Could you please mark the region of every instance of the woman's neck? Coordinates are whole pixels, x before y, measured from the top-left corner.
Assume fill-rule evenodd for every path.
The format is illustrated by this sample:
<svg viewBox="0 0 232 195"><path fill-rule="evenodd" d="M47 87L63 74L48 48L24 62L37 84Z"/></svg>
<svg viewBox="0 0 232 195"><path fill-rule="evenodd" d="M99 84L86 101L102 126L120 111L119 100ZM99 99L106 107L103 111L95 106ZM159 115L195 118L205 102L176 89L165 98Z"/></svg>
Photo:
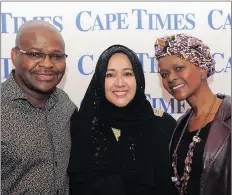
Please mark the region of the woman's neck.
<svg viewBox="0 0 232 195"><path fill-rule="evenodd" d="M189 104L193 109L193 118L197 118L203 116L201 115L206 115L209 110L215 96L211 90L210 89L207 83L206 83L202 85L196 93L187 99L187 101Z"/></svg>

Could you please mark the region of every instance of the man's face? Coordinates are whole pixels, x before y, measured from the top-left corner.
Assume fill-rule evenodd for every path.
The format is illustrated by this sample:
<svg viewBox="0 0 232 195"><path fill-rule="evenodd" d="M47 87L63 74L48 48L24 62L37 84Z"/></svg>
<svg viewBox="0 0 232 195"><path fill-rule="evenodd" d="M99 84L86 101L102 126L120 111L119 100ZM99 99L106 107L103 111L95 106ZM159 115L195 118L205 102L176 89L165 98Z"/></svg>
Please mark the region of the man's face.
<svg viewBox="0 0 232 195"><path fill-rule="evenodd" d="M41 94L51 93L61 80L65 72L66 66L66 57L63 55L63 58L56 58L62 56L61 54L64 54L64 44L62 39L59 34L53 31L39 28L33 28L33 30L29 30L23 34L20 38L20 45L17 45L18 48L13 48L11 54L13 63L15 67L15 75L16 79L20 84L22 86L28 90ZM53 54L58 54L51 57L47 56L44 59L39 53ZM30 55L26 55L23 51L30 53ZM38 53L33 53L35 52L40 52Z"/></svg>

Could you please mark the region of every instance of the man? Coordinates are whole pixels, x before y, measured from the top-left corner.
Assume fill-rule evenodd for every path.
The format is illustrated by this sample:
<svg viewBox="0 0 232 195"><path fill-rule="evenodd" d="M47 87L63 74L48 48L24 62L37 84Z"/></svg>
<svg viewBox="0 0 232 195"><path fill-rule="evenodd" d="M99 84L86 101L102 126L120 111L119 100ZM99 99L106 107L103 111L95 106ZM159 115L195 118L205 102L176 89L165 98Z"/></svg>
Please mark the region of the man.
<svg viewBox="0 0 232 195"><path fill-rule="evenodd" d="M30 21L20 27L19 31L16 37L15 46L11 52L11 56L12 62L15 68L11 73L6 81L2 83L1 92L1 117L2 143L1 152L2 158L1 183L2 195L10 194L31 195L39 195L68 194L68 179L66 173L69 159L70 145L70 139L69 128L70 118L76 108L75 104L71 101L66 93L62 90L56 87L61 80L65 72L66 64L65 43L60 33L55 27L48 23L43 21Z"/></svg>

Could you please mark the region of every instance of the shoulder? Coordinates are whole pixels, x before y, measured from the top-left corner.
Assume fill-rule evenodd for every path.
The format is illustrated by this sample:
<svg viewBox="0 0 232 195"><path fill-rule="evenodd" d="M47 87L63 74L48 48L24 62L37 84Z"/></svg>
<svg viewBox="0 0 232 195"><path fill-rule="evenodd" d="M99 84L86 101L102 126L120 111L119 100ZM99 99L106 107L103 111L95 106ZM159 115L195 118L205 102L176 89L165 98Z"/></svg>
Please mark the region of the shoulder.
<svg viewBox="0 0 232 195"><path fill-rule="evenodd" d="M78 110L77 106L76 105L70 98L68 94L63 90L59 88L56 88L56 91L54 93L57 99L58 105L65 109L71 110L72 114L74 111L74 110Z"/></svg>
<svg viewBox="0 0 232 195"><path fill-rule="evenodd" d="M168 113L159 109L155 108L156 109L153 109L154 114L153 119L153 126L155 130L155 135L161 138L162 137L164 143L168 143L170 140L172 134L176 126L176 121L173 116L172 116Z"/></svg>
<svg viewBox="0 0 232 195"><path fill-rule="evenodd" d="M7 84L7 80L1 83L1 91L3 88L4 90Z"/></svg>
<svg viewBox="0 0 232 195"><path fill-rule="evenodd" d="M224 108L225 107L231 107L231 96L223 94L216 94L217 97L222 100Z"/></svg>
<svg viewBox="0 0 232 195"><path fill-rule="evenodd" d="M161 119L160 121L165 124L169 125L174 126L176 125L176 121L169 113L165 112L164 111L157 108L155 108L153 109L154 117L158 119L158 118Z"/></svg>
<svg viewBox="0 0 232 195"><path fill-rule="evenodd" d="M64 98L69 99L69 97L67 93L62 89L58 88L56 88L55 92L54 92L57 97L60 98Z"/></svg>
<svg viewBox="0 0 232 195"><path fill-rule="evenodd" d="M1 84L1 109L4 106L9 106L6 104L12 104L14 98L19 96L20 95L21 97L21 94L17 94L19 93L19 91L17 88L16 90L14 86L12 86L12 81L8 80L10 79L8 78L3 82Z"/></svg>
<svg viewBox="0 0 232 195"><path fill-rule="evenodd" d="M7 91L6 88L6 83L4 82L2 83L1 84L1 101L2 101L4 97L5 97L7 93L9 93L8 89Z"/></svg>
<svg viewBox="0 0 232 195"><path fill-rule="evenodd" d="M63 102L74 104L67 93L63 90L59 88L56 88L56 91L54 93L58 100L58 101Z"/></svg>
<svg viewBox="0 0 232 195"><path fill-rule="evenodd" d="M163 117L164 113L165 112L157 108L153 108L153 112L155 116L162 117Z"/></svg>
<svg viewBox="0 0 232 195"><path fill-rule="evenodd" d="M159 117L163 119L169 120L173 120L176 121L169 113L165 112L164 111L157 108L153 108L153 110L154 116Z"/></svg>
<svg viewBox="0 0 232 195"><path fill-rule="evenodd" d="M13 92L10 86L9 87L9 83L8 78L7 80L1 83L1 97L6 97L12 93L13 93Z"/></svg>
<svg viewBox="0 0 232 195"><path fill-rule="evenodd" d="M231 107L231 96L226 96L223 100L224 103L226 107L232 108Z"/></svg>
<svg viewBox="0 0 232 195"><path fill-rule="evenodd" d="M226 120L231 118L231 97L229 96L225 96L221 98L222 100L222 102L217 112L217 118L222 120Z"/></svg>

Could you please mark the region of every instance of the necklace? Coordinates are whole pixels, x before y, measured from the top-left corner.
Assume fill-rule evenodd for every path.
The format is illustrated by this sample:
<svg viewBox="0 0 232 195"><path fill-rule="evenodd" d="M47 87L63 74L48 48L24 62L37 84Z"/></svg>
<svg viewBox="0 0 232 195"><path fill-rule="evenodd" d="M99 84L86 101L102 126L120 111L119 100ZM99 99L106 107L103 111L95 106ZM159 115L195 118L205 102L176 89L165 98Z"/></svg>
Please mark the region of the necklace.
<svg viewBox="0 0 232 195"><path fill-rule="evenodd" d="M190 115L186 123L179 139L176 147L172 156L172 162L173 172L174 176L171 178L177 188L179 192L179 195L184 195L186 192L187 185L190 178L191 166L192 162L193 152L197 143L199 143L201 140L199 136L201 130L204 126L207 119L213 108L216 101L216 96L214 96L213 100L210 106L209 110L204 119L199 130L197 132L195 136L194 135L191 143L190 143L188 152L187 153L184 164L185 164L183 174L181 178L179 176L177 170L177 152L178 148L183 136L187 126L193 114L193 111L191 111Z"/></svg>

